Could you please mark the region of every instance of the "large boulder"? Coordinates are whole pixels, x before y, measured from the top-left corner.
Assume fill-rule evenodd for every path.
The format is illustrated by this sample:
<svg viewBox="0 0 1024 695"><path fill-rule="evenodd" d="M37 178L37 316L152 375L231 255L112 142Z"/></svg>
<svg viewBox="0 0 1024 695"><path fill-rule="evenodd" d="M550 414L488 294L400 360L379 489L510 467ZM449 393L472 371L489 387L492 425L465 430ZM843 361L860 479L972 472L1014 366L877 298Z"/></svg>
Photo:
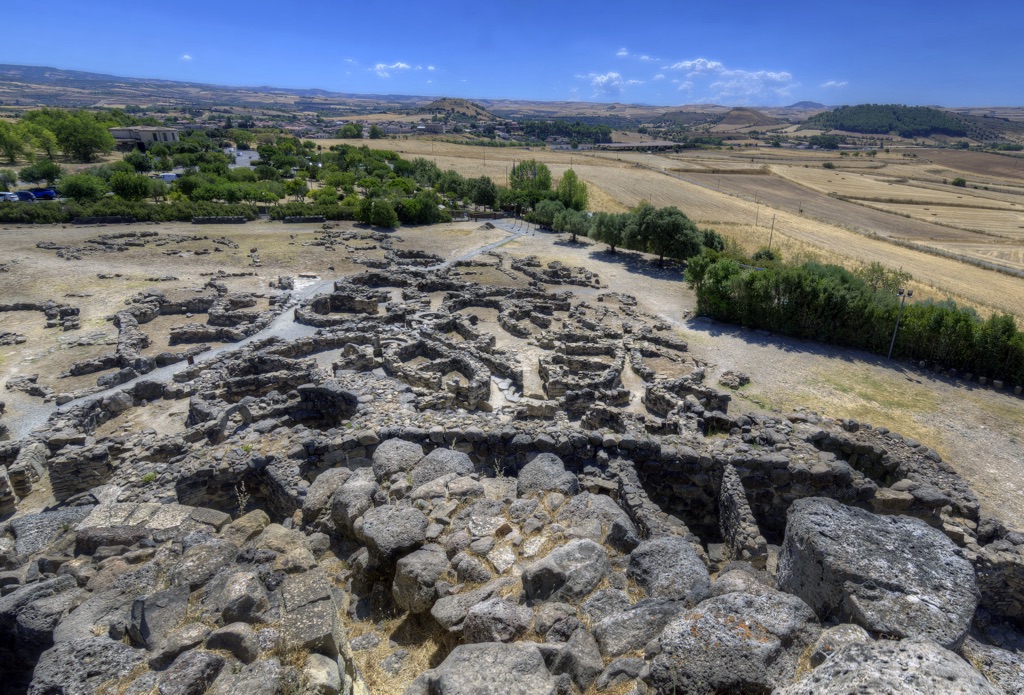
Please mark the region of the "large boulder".
<svg viewBox="0 0 1024 695"><path fill-rule="evenodd" d="M932 639L947 648L958 648L967 632L979 598L972 565L958 554L956 546L943 533L914 518L876 515L826 498L805 498L794 503L789 510L784 543L779 561L777 587L804 599L824 621L854 622L871 631L899 637L920 637Z"/></svg>
<svg viewBox="0 0 1024 695"><path fill-rule="evenodd" d="M372 556L387 561L393 562L400 556L422 545L426 537L426 530L429 524L427 517L418 509L411 507L396 507L385 505L368 510L363 516L361 526L357 527L357 534L366 544Z"/></svg>
<svg viewBox="0 0 1024 695"><path fill-rule="evenodd" d="M652 597L679 599L694 606L707 596L710 584L710 574L691 543L678 536L665 536L641 543L630 555L627 575L631 578Z"/></svg>
<svg viewBox="0 0 1024 695"><path fill-rule="evenodd" d="M961 648L961 655L976 668L994 685L1008 695L1024 693L1024 654L1018 651L1012 651L982 643L968 635Z"/></svg>
<svg viewBox="0 0 1024 695"><path fill-rule="evenodd" d="M649 651L656 654L651 664L649 679L657 692L677 692L697 695L718 692L765 692L790 682L796 673L799 658L818 636L820 629L812 609L797 597L773 591L759 595L731 593L709 599L681 614L666 626L656 644L649 647Z"/></svg>
<svg viewBox="0 0 1024 695"><path fill-rule="evenodd" d="M133 642L148 649L153 650L163 642L168 633L179 625L184 619L187 611L190 594L188 586L177 586L136 599L132 606L128 632Z"/></svg>
<svg viewBox="0 0 1024 695"><path fill-rule="evenodd" d="M419 487L437 478L450 474L458 476L467 475L473 472L474 468L471 460L467 454L450 449L440 448L433 451L417 463L412 470L412 485L414 489Z"/></svg>
<svg viewBox="0 0 1024 695"><path fill-rule="evenodd" d="M849 693L868 693L884 695L995 695L1000 692L969 664L954 653L943 648L931 640L914 638L900 641L882 640L875 642L846 645L808 675L793 684L775 691L775 695L845 695Z"/></svg>
<svg viewBox="0 0 1024 695"><path fill-rule="evenodd" d="M556 601L577 602L586 597L611 571L611 564L605 549L596 542L586 539L577 539L555 549L545 557L526 567L522 575L522 581L527 596L530 600L539 601L552 600Z"/></svg>
<svg viewBox="0 0 1024 695"><path fill-rule="evenodd" d="M420 445L397 438L393 438L385 441L378 445L372 456L372 472L379 484L390 480L394 475L411 471L414 467L424 456L422 447Z"/></svg>
<svg viewBox="0 0 1024 695"><path fill-rule="evenodd" d="M519 695L554 695L558 692L556 682L547 669L541 651L535 644L527 642L510 644L486 643L463 645L457 646L438 667L424 672L405 690L405 695L483 695L489 693L515 693Z"/></svg>
<svg viewBox="0 0 1024 695"><path fill-rule="evenodd" d="M576 475L566 470L563 461L554 454L544 453L538 455L522 468L517 477L517 488L519 497L525 497L533 493L558 492L568 496L573 496L579 492L580 486Z"/></svg>
<svg viewBox="0 0 1024 695"><path fill-rule="evenodd" d="M623 610L603 617L594 626L594 633L600 646L601 653L610 656L619 656L631 651L641 649L652 639L658 636L670 621L687 608L682 602L669 599L643 599Z"/></svg>
<svg viewBox="0 0 1024 695"><path fill-rule="evenodd" d="M398 608L413 613L421 613L429 610L433 605L436 595L436 583L449 566L447 557L441 548L421 548L400 559L397 563L395 576L392 586L392 596Z"/></svg>
<svg viewBox="0 0 1024 695"><path fill-rule="evenodd" d="M356 519L373 507L374 496L379 488L376 482L363 469L350 477L346 482L336 489L331 501L331 512L332 520L337 530L351 537Z"/></svg>
<svg viewBox="0 0 1024 695"><path fill-rule="evenodd" d="M627 554L639 545L641 538L633 521L613 499L606 495L583 492L574 496L558 510L557 521L568 527L567 534L573 537L588 538L600 543L605 543Z"/></svg>
<svg viewBox="0 0 1024 695"><path fill-rule="evenodd" d="M28 690L29 695L93 695L102 684L123 678L145 662L146 653L105 637L89 637L60 643L43 653L34 670L32 683Z"/></svg>
<svg viewBox="0 0 1024 695"><path fill-rule="evenodd" d="M528 630L533 616L530 610L505 599L493 598L477 604L470 609L463 624L463 638L465 643L498 642L512 642Z"/></svg>

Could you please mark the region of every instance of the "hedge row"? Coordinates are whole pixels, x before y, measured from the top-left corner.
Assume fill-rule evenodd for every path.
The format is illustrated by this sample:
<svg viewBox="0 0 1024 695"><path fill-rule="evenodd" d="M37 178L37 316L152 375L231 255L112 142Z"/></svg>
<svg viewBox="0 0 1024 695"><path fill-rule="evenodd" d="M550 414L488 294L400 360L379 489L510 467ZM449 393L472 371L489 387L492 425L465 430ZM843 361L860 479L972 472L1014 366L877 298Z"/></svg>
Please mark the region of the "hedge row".
<svg viewBox="0 0 1024 695"><path fill-rule="evenodd" d="M0 224L37 224L66 223L80 217L131 217L140 222L160 222L179 221L190 222L195 217L230 216L256 220L256 215L250 206L241 204L225 204L202 201L177 202L162 204L154 204L143 202L130 202L112 198L107 198L90 205L82 205L71 202L39 202L30 204L20 203L0 204Z"/></svg>

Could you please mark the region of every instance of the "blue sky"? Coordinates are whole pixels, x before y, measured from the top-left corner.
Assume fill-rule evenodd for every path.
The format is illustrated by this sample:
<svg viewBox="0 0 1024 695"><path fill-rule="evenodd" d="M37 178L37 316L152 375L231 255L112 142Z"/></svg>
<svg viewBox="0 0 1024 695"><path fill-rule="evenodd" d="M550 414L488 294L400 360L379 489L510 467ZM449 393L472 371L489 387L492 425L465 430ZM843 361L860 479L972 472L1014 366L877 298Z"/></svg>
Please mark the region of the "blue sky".
<svg viewBox="0 0 1024 695"><path fill-rule="evenodd" d="M552 100L613 101L666 105L713 103L732 105L783 105L806 99L831 104L872 102L946 105L1019 105L1024 94L1024 44L1018 31L1024 23L1024 4L1018 0L994 0L976 6L961 0L832 2L828 0L779 2L606 2L487 2L341 2L297 3L264 1L74 2L48 2L48 19L8 28L0 45L0 62L230 85L317 88L342 92Z"/></svg>

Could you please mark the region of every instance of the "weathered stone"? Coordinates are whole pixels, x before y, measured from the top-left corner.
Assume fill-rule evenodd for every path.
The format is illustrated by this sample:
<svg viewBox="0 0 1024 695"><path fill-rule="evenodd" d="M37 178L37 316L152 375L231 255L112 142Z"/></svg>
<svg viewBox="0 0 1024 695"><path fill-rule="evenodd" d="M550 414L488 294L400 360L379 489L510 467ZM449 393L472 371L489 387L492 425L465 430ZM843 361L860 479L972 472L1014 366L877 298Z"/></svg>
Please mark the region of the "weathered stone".
<svg viewBox="0 0 1024 695"><path fill-rule="evenodd" d="M397 438L393 438L382 442L373 453L372 462L372 471L378 483L390 480L395 474L404 474L412 470L415 466L424 456L423 450L420 445Z"/></svg>
<svg viewBox="0 0 1024 695"><path fill-rule="evenodd" d="M413 552L398 560L392 588L392 595L398 608L414 613L421 613L429 610L433 604L436 597L436 583L448 567L448 559L441 549L424 548Z"/></svg>
<svg viewBox="0 0 1024 695"><path fill-rule="evenodd" d="M203 695L215 680L223 667L225 662L224 658L216 654L198 650L192 650L184 653L176 659L167 670L162 673L158 680L157 693L161 695Z"/></svg>
<svg viewBox="0 0 1024 695"><path fill-rule="evenodd" d="M184 620L187 610L190 593L188 586L180 585L136 599L132 606L128 632L134 642L151 650L160 646L170 632Z"/></svg>
<svg viewBox="0 0 1024 695"><path fill-rule="evenodd" d="M961 648L961 655L981 673L995 687L1008 695L1024 693L1024 656L1018 651L1012 651L981 643L969 635L965 640Z"/></svg>
<svg viewBox="0 0 1024 695"><path fill-rule="evenodd" d="M814 645L810 657L811 666L817 667L837 651L848 644L856 644L870 642L871 638L865 630L857 625L846 623L824 630Z"/></svg>
<svg viewBox="0 0 1024 695"><path fill-rule="evenodd" d="M917 693L933 695L995 695L1000 692L964 660L930 640L913 638L899 641L886 640L846 645L808 675L795 683L775 691L777 695L844 695L848 693L882 693L896 695L906 693Z"/></svg>
<svg viewBox="0 0 1024 695"><path fill-rule="evenodd" d="M710 577L707 569L689 541L677 536L669 536L642 542L630 555L627 574L652 597L678 599L691 606L703 600L709 591Z"/></svg>
<svg viewBox="0 0 1024 695"><path fill-rule="evenodd" d="M522 575L523 585L529 599L537 601L552 600L575 602L585 598L611 570L611 565L606 552L602 546L590 540L574 540L554 550L545 557L525 568Z"/></svg>
<svg viewBox="0 0 1024 695"><path fill-rule="evenodd" d="M492 598L477 604L470 608L463 624L463 639L465 643L496 642L510 642L515 640L528 630L533 615L529 609L500 598Z"/></svg>
<svg viewBox="0 0 1024 695"><path fill-rule="evenodd" d="M532 459L519 473L517 477L518 495L524 497L534 493L551 492L557 492L572 496L579 492L579 482L576 475L566 470L563 461L553 454L542 453Z"/></svg>
<svg viewBox="0 0 1024 695"><path fill-rule="evenodd" d="M91 637L56 643L54 647L43 653L33 672L33 679L28 691L29 695L49 695L59 693L63 695L93 695L102 684L125 677L145 661L145 652L105 637Z"/></svg>
<svg viewBox="0 0 1024 695"><path fill-rule="evenodd" d="M642 648L652 639L658 636L669 622L687 608L682 602L669 599L642 599L621 612L613 613L599 620L594 626L594 633L602 653L607 656L619 656L627 652Z"/></svg>
<svg viewBox="0 0 1024 695"><path fill-rule="evenodd" d="M564 647L558 654L551 665L551 671L555 674L569 674L575 684L582 690L586 690L600 674L604 667L602 656L594 636L584 628L578 628L567 641Z"/></svg>
<svg viewBox="0 0 1024 695"><path fill-rule="evenodd" d="M473 472L473 463L465 453L443 448L437 448L417 463L412 470L412 484L415 489L436 478L452 473L457 476L466 475Z"/></svg>
<svg viewBox="0 0 1024 695"><path fill-rule="evenodd" d="M965 636L979 599L971 564L958 555L956 547L945 535L914 518L879 516L824 498L808 498L795 502L789 511L785 540L779 562L778 588L802 597L821 618L855 622L872 631L902 637L918 636L931 638L946 647L957 647Z"/></svg>
<svg viewBox="0 0 1024 695"><path fill-rule="evenodd" d="M229 624L212 632L206 639L206 648L213 650L226 650L243 663L249 664L256 659L260 651L256 633L247 623L238 622Z"/></svg>
<svg viewBox="0 0 1024 695"><path fill-rule="evenodd" d="M381 506L367 511L363 516L359 534L373 555L389 561L395 561L401 555L415 549L425 541L425 533L429 522L425 515L417 509L410 507L401 508L389 506Z"/></svg>
<svg viewBox="0 0 1024 695"><path fill-rule="evenodd" d="M697 606L684 612L667 625L658 640L657 653L651 664L649 681L658 692L671 692L673 688L681 692L698 694L747 690L767 691L790 682L796 672L798 659L819 634L817 621L811 609L799 598L778 592L759 595L734 593L708 599Z"/></svg>
<svg viewBox="0 0 1024 695"><path fill-rule="evenodd" d="M543 656L537 646L531 643L502 644L498 643L483 643L457 646L439 667L425 672L405 691L405 695L425 695L442 692L446 695L479 695L483 693L515 693L519 695L556 695L557 691L554 679L546 668Z"/></svg>

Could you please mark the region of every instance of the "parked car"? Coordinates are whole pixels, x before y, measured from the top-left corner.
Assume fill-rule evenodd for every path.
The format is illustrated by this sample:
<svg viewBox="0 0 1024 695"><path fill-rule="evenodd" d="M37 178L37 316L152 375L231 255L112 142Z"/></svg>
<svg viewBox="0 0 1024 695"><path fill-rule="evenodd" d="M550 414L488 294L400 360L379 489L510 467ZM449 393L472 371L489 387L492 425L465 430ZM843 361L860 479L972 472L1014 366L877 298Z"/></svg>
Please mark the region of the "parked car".
<svg viewBox="0 0 1024 695"><path fill-rule="evenodd" d="M28 191L33 194L36 199L45 200L53 200L57 198L57 195L55 191L49 188L33 188Z"/></svg>
<svg viewBox="0 0 1024 695"><path fill-rule="evenodd" d="M36 197L31 192L27 191L16 191L15 194L20 202L36 202Z"/></svg>
<svg viewBox="0 0 1024 695"><path fill-rule="evenodd" d="M16 193L10 192L0 192L0 202L17 202L19 199Z"/></svg>

